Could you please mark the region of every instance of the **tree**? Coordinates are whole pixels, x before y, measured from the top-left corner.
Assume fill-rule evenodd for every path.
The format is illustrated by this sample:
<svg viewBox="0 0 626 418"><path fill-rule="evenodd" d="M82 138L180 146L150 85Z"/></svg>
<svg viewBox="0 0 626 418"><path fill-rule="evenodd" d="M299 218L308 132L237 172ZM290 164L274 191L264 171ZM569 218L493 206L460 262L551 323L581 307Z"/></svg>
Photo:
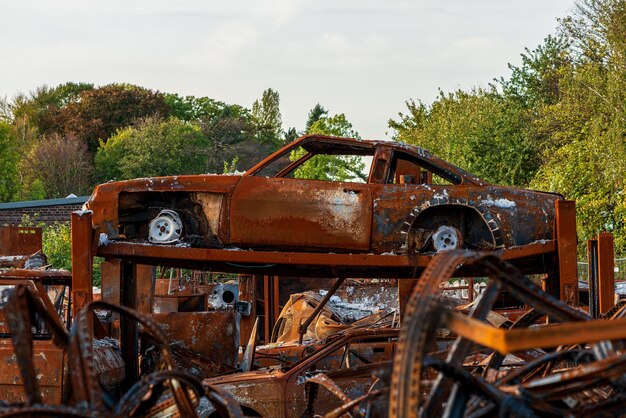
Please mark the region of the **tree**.
<svg viewBox="0 0 626 418"><path fill-rule="evenodd" d="M151 116L164 117L171 111L162 94L141 87L124 84L112 84L82 92L79 99L60 109L48 112L42 123L42 132L52 132L64 135L71 135L75 136L87 144L91 153L96 151L100 141L106 142L117 130L126 128L139 119Z"/></svg>
<svg viewBox="0 0 626 418"><path fill-rule="evenodd" d="M357 180L366 181L365 164L361 156L338 156L318 154L301 165L295 172L295 178L313 179L329 181L352 181ZM344 114L340 114L329 117L328 111L318 104L309 112L306 134L315 134L333 136L359 138L358 133L354 130L352 125L346 118ZM290 157L293 162L305 154L305 150L295 150Z"/></svg>
<svg viewBox="0 0 626 418"><path fill-rule="evenodd" d="M57 135L53 134L47 137L43 137L28 153L21 161L21 168L24 173L26 184L41 183L45 192L45 198L55 198L64 197L72 193L79 195L88 193L91 188L93 172L93 168L86 144L74 137Z"/></svg>
<svg viewBox="0 0 626 418"><path fill-rule="evenodd" d="M418 101L407 101L408 112L389 124L395 131L395 139L422 145L490 181L562 193L566 198L577 200L578 234L582 243L602 230L613 231L615 238L615 248L619 255L626 251L626 117L626 2L622 0L584 0L577 2L573 14L561 20L557 35L548 37L534 50L526 49L520 66L510 66L511 76L499 79L490 88L442 93L430 106Z"/></svg>
<svg viewBox="0 0 626 418"><path fill-rule="evenodd" d="M199 122L205 120L213 120L218 119L228 105L223 102L206 97L186 96L182 97L176 94L164 94L165 103L170 107L170 116L174 117L181 120L189 122Z"/></svg>
<svg viewBox="0 0 626 418"><path fill-rule="evenodd" d="M17 142L12 128L9 124L0 121L0 202L4 202L11 201L17 193L19 189L18 170L19 156Z"/></svg>
<svg viewBox="0 0 626 418"><path fill-rule="evenodd" d="M523 186L528 184L538 169L537 149L538 143L528 129L530 115L520 103L514 100L508 100L494 89L476 89L470 92L460 91L446 94L441 92L437 100L429 107L420 102L407 101L408 114L399 113L400 121L390 120L388 125L395 130L394 139L424 147L443 158L493 183Z"/></svg>
<svg viewBox="0 0 626 418"><path fill-rule="evenodd" d="M256 137L259 142L269 144L277 150L283 142L281 138L282 130L282 122L280 110L280 97L277 91L269 88L263 92L261 100L255 100L252 107L251 116L257 132Z"/></svg>
<svg viewBox="0 0 626 418"><path fill-rule="evenodd" d="M324 107L317 103L311 110L308 115L308 117L305 128L305 133L309 133L311 129L313 124L322 118L328 116L328 111Z"/></svg>
<svg viewBox="0 0 626 418"><path fill-rule="evenodd" d="M300 135L296 129L295 127L289 127L284 133L284 141L286 144L295 141Z"/></svg>
<svg viewBox="0 0 626 418"><path fill-rule="evenodd" d="M145 177L185 174L199 174L205 170L210 149L209 142L203 134L198 126L172 118L165 120L153 117L143 119L135 125L119 131L106 142L101 141L99 149L95 157L96 177L99 182Z"/></svg>
<svg viewBox="0 0 626 418"><path fill-rule="evenodd" d="M83 92L93 89L93 84L89 83L80 83L68 82L51 88L44 84L28 94L19 93L8 106L12 118L15 123L27 124L31 127L42 133L46 133L46 129L42 125L50 112L57 111L71 103L75 103Z"/></svg>

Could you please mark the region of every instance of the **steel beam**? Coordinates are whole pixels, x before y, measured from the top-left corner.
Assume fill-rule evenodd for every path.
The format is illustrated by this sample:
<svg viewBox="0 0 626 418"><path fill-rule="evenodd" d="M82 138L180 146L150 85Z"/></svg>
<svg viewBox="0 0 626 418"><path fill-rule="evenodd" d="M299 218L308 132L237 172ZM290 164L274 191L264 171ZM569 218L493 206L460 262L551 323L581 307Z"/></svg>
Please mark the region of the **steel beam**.
<svg viewBox="0 0 626 418"><path fill-rule="evenodd" d="M606 232L598 234L598 286L599 312L603 314L609 311L614 305L615 298L614 279L614 245L613 234Z"/></svg>
<svg viewBox="0 0 626 418"><path fill-rule="evenodd" d="M577 246L576 223L576 210L574 201L561 200L563 201L556 201L556 234L559 274L559 296L561 300L570 305L578 306L578 285L577 262Z"/></svg>
<svg viewBox="0 0 626 418"><path fill-rule="evenodd" d="M93 300L92 288L93 284L92 277L93 248L94 240L94 233L92 227L92 214L88 211L74 212L71 215L71 237L72 241L71 245L72 257L72 297L74 318L80 309Z"/></svg>

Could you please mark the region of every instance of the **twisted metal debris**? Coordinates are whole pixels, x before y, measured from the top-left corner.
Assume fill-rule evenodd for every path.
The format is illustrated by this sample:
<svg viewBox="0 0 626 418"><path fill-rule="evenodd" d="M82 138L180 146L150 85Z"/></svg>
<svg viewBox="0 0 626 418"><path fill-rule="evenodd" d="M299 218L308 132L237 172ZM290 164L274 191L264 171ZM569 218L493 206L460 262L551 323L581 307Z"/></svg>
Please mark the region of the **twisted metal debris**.
<svg viewBox="0 0 626 418"><path fill-rule="evenodd" d="M220 389L204 383L188 372L176 368L169 347L169 342L162 329L150 318L131 309L100 301L92 302L79 312L69 333L46 304L46 298L24 285L19 284L9 291L5 308L26 397L25 405L13 405L0 408L0 417L45 416L90 417L121 416L145 417L164 416L179 416L190 417L197 416L196 409L199 398L206 397L220 414L231 417L243 416L238 404L231 395ZM141 324L143 331L151 336L151 341L156 342L161 353L161 359L158 370L135 382L129 382L129 389L123 393L106 391L97 372L103 368L98 366L94 354L94 337L103 338L107 336L105 328L96 315L97 310L113 311L123 317ZM59 405L46 404L42 397L33 360L33 342L31 330L33 320L46 322L55 344L66 352L68 363L64 370L63 404Z"/></svg>
<svg viewBox="0 0 626 418"><path fill-rule="evenodd" d="M626 306L622 303L600 320L593 320L587 313L569 306L542 291L533 282L496 256L464 251L453 251L437 255L424 273L409 302L394 360L390 394L389 417L475 417L498 416L505 417L620 416L626 405L626 356L624 342L626 338L626 321L622 320ZM487 288L468 316L444 306L440 295L441 286L463 265L471 265L489 278ZM529 311L508 329L495 327L487 322L486 318L500 289L504 289L529 307ZM442 335L456 335L452 344L442 351ZM550 323L539 322L546 317Z"/></svg>

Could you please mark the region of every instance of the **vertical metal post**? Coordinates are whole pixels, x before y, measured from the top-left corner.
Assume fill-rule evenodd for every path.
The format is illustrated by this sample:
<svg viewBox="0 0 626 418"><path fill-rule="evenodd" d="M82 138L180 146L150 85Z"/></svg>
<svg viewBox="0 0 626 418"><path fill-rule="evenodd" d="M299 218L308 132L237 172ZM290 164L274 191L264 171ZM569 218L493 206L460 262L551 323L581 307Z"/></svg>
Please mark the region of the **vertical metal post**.
<svg viewBox="0 0 626 418"><path fill-rule="evenodd" d="M587 240L588 275L589 301L589 314L594 318L599 318L599 307L598 284L598 244L597 240Z"/></svg>
<svg viewBox="0 0 626 418"><path fill-rule="evenodd" d="M120 304L121 280L121 261L117 259L106 259L101 265L101 290L102 300L109 302L109 303Z"/></svg>
<svg viewBox="0 0 626 418"><path fill-rule="evenodd" d="M256 321L257 314L256 307L256 276L245 274L241 274L238 276L239 290L239 300L249 302L251 306L250 316L242 316L240 322L240 345L243 346L247 343L254 329L254 325Z"/></svg>
<svg viewBox="0 0 626 418"><path fill-rule="evenodd" d="M152 314L152 309L154 288L155 270L154 266L137 264L136 267L135 288L136 296L136 309L141 313L148 314Z"/></svg>
<svg viewBox="0 0 626 418"><path fill-rule="evenodd" d="M413 290L417 283L417 279L411 278L402 278L397 280L398 286L398 305L401 322L404 316L408 302Z"/></svg>
<svg viewBox="0 0 626 418"><path fill-rule="evenodd" d="M271 336L273 325L273 292L271 291L272 283L272 277L266 275L263 277L264 301L264 343L266 344L271 341Z"/></svg>
<svg viewBox="0 0 626 418"><path fill-rule="evenodd" d="M94 244L94 235L92 227L92 214L88 211L83 212L73 212L71 215L71 240L72 262L72 289L73 311L74 317L80 309L93 300L92 287L92 266L93 258L92 247Z"/></svg>
<svg viewBox="0 0 626 418"><path fill-rule="evenodd" d="M122 354L125 366L125 378L122 386L124 391L128 390L138 379L138 327L136 322L131 319L122 316L120 320L120 331ZM120 297L121 305L134 309L136 309L136 286L137 266L135 263L124 261L121 265L121 292Z"/></svg>
<svg viewBox="0 0 626 418"><path fill-rule="evenodd" d="M556 230L558 261L559 281L559 296L561 300L570 305L578 306L578 285L577 262L576 214L574 201L560 200L556 202Z"/></svg>
<svg viewBox="0 0 626 418"><path fill-rule="evenodd" d="M609 311L614 305L615 298L614 277L614 242L612 233L605 232L598 234L597 240L598 262L598 305L599 313L603 314Z"/></svg>

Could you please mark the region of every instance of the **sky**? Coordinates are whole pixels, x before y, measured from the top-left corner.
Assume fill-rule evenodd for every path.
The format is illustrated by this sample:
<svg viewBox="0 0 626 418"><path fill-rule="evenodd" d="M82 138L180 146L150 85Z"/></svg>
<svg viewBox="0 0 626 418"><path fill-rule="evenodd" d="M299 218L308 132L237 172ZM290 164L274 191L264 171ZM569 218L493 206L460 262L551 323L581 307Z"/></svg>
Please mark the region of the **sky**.
<svg viewBox="0 0 626 418"><path fill-rule="evenodd" d="M413 99L431 103L439 92L487 85L495 78L509 74L507 63L519 64L525 47L534 48L548 35L555 32L557 18L566 16L573 8L575 0L437 0L287 0L219 1L111 0L104 2L68 0L0 0L0 97L10 98L19 92L28 92L43 84L53 86L70 81L94 82L97 86L122 81L165 92L208 97L249 107L269 86L280 93L283 126L303 129L310 109L318 102L333 114L344 113L362 138L383 139L391 134L386 122L405 109L405 100Z"/></svg>

